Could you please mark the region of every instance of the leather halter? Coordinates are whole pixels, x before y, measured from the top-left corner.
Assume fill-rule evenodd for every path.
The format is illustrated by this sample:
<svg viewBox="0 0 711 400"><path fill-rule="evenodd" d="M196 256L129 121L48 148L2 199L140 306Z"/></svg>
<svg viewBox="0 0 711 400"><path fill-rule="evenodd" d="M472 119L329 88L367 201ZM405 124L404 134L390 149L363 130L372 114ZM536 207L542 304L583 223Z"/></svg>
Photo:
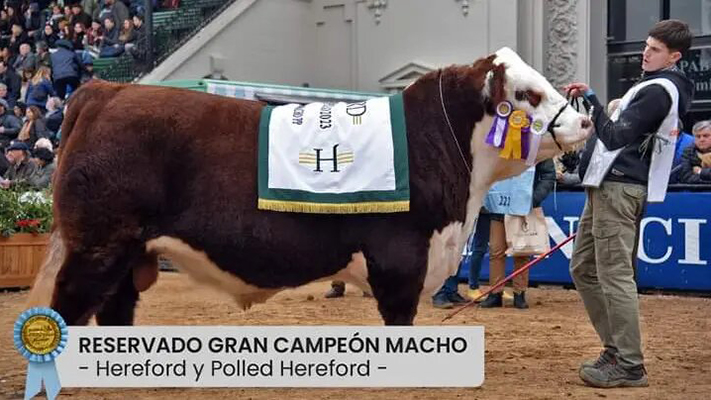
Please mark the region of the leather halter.
<svg viewBox="0 0 711 400"><path fill-rule="evenodd" d="M553 118L548 125L547 130L551 135L554 142L561 151L563 151L562 147L558 140L554 131L554 128L557 127L556 122L559 117L563 112L569 105L574 108L578 112L580 112L581 104L580 97L572 97L571 95L572 89L567 91L566 98L566 102L559 110ZM589 105L588 100L582 99L583 106Z"/></svg>

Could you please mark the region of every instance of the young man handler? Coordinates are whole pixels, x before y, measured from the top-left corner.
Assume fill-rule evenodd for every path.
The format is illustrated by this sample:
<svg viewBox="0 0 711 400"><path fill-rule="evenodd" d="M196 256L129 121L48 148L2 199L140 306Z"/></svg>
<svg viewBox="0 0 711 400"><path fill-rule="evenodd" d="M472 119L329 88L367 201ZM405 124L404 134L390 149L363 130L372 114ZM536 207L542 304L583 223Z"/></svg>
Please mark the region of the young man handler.
<svg viewBox="0 0 711 400"><path fill-rule="evenodd" d="M586 384L597 387L648 386L642 351L637 290L634 273L640 222L647 201L663 201L666 191L679 121L690 107L694 86L676 66L683 53L689 49L692 37L687 24L678 20L665 20L654 25L649 33L643 55L641 80L624 95L618 110L609 119L594 92L585 83L572 83L565 88L574 96L583 95L593 108L593 119L596 134L588 141L581 160L580 175L586 190L586 202L581 217L570 267L571 275L591 321L604 347L598 359L581 364L579 375Z"/></svg>

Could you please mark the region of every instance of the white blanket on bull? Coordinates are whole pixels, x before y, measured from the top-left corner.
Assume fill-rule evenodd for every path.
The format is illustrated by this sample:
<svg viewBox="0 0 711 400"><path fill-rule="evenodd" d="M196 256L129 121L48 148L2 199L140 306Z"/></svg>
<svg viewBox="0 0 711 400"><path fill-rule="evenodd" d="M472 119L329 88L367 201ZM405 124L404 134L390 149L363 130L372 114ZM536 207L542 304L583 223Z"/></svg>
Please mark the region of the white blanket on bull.
<svg viewBox="0 0 711 400"><path fill-rule="evenodd" d="M346 214L351 213L400 212L409 210L409 180L406 136L402 97L398 95L373 99L357 103L312 103L305 105L291 104L274 107L268 106L262 111L259 136L259 209L293 212Z"/></svg>

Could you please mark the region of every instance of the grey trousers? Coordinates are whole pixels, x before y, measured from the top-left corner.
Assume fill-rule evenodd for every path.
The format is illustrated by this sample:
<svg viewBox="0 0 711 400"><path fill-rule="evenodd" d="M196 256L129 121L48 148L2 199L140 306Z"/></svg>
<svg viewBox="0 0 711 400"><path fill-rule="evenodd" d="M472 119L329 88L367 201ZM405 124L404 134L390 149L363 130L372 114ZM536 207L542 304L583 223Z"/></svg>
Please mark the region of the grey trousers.
<svg viewBox="0 0 711 400"><path fill-rule="evenodd" d="M646 198L646 186L613 182L603 182L599 188L587 188L586 193L586 201L580 221L570 268L571 276L592 323L604 346L618 354L618 362L626 368L643 364L639 315L639 309L635 271L639 225L644 209Z"/></svg>

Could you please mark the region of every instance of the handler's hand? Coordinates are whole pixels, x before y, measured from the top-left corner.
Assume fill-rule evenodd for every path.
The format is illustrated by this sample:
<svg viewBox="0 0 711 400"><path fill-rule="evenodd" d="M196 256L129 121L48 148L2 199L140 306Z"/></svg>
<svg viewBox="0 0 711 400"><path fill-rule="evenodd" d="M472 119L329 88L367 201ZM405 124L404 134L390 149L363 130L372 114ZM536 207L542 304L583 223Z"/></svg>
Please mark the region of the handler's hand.
<svg viewBox="0 0 711 400"><path fill-rule="evenodd" d="M589 91L589 87L587 84L579 82L575 82L577 83L572 83L567 85L563 88L566 93L570 92L572 97L577 97L582 96L588 89Z"/></svg>

